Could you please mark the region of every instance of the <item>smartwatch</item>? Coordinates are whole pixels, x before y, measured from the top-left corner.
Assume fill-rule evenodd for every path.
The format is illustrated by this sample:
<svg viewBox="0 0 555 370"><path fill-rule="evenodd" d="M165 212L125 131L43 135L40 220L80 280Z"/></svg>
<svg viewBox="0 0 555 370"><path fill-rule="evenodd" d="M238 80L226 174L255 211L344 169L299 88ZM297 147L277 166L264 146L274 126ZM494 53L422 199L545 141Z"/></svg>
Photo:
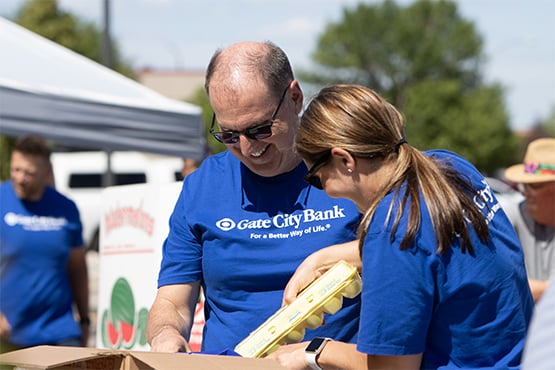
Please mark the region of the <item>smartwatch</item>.
<svg viewBox="0 0 555 370"><path fill-rule="evenodd" d="M314 337L308 345L305 350L306 358L308 364L311 369L316 370L323 370L317 363L316 358L321 352L324 348L327 343L332 338L322 337Z"/></svg>

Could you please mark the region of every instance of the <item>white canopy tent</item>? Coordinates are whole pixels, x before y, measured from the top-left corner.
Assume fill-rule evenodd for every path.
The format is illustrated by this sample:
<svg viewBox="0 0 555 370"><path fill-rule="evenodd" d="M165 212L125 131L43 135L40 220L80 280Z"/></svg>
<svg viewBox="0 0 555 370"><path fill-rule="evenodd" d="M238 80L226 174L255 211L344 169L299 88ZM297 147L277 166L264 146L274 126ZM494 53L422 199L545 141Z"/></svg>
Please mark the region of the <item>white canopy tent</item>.
<svg viewBox="0 0 555 370"><path fill-rule="evenodd" d="M205 141L200 108L190 104L167 98L128 78L0 17L0 49L2 53L0 60L0 135L17 136L30 133L40 135L61 145L110 151L117 150L133 150L201 159L205 153Z"/></svg>

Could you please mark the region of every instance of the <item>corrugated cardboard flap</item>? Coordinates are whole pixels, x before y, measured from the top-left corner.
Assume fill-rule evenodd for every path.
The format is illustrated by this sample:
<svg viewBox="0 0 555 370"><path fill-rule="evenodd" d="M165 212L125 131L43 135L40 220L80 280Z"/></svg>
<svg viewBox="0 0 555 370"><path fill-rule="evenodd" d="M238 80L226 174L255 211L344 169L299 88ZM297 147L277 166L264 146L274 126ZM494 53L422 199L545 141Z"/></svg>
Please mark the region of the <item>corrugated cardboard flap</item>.
<svg viewBox="0 0 555 370"><path fill-rule="evenodd" d="M258 370L262 369L269 370L283 370L284 368L272 360L244 358L237 356L225 356L198 354L191 354L181 353L173 354L150 352L136 352L132 352L133 357L150 366L154 369L183 369L206 370Z"/></svg>
<svg viewBox="0 0 555 370"><path fill-rule="evenodd" d="M71 368L72 364L80 363L84 364L94 359L98 366L98 360L108 360L112 365L104 368L117 369L122 369L122 364L126 355L120 352L93 348L81 347L45 346L37 346L7 353L0 355L0 364L7 364L16 366L26 369L63 369L65 366ZM92 368L84 365L83 369Z"/></svg>
<svg viewBox="0 0 555 370"><path fill-rule="evenodd" d="M52 369L61 370L76 369L131 370L174 369L214 370L256 370L260 369L275 370L284 370L281 366L272 360L264 359L255 359L232 356L225 356L177 353L177 354L136 351L122 351L81 347L43 346L37 346L7 353L0 355L0 363L15 366L24 369Z"/></svg>

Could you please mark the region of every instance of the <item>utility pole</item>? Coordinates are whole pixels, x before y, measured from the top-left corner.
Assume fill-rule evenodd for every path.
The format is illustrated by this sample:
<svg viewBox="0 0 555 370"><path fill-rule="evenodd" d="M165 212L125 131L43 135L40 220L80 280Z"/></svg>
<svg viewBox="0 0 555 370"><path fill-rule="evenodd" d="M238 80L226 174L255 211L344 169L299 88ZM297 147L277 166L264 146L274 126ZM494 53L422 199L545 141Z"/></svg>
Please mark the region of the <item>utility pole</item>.
<svg viewBox="0 0 555 370"><path fill-rule="evenodd" d="M110 0L103 0L103 22L104 20L102 47L102 64L108 68L113 69L112 46L110 34ZM112 155L111 150L105 150L106 154L107 165L107 169L103 176L102 182L104 186L110 186L114 185L115 181L114 175L112 170L111 155Z"/></svg>
<svg viewBox="0 0 555 370"><path fill-rule="evenodd" d="M110 34L110 0L103 0L103 16L104 24L103 31L102 54L102 64L111 69L113 69L112 46Z"/></svg>

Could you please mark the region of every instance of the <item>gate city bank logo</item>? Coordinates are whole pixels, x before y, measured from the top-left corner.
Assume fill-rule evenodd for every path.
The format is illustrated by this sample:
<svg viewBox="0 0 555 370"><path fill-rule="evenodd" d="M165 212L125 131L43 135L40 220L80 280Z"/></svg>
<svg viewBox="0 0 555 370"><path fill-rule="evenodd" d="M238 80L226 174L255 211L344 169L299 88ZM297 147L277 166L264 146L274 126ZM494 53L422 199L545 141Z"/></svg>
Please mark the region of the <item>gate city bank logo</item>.
<svg viewBox="0 0 555 370"><path fill-rule="evenodd" d="M345 217L344 208L334 205L331 209L325 210L306 209L297 214L279 214L270 218L248 219L243 219L236 222L229 217L223 218L216 222L216 226L223 231L229 231L235 228L239 230L256 230L269 229L273 227L279 229L292 227L296 229L300 228L306 223L310 223L318 221L326 221Z"/></svg>
<svg viewBox="0 0 555 370"><path fill-rule="evenodd" d="M11 212L9 212L4 215L4 221L8 226L13 227L19 225L25 230L34 231L56 231L62 229L68 222L66 218L62 217L41 216L33 215L26 215L18 214Z"/></svg>
<svg viewBox="0 0 555 370"><path fill-rule="evenodd" d="M216 226L222 230L223 231L228 231L233 229L236 225L234 221L232 219L228 218L224 218L216 222Z"/></svg>

